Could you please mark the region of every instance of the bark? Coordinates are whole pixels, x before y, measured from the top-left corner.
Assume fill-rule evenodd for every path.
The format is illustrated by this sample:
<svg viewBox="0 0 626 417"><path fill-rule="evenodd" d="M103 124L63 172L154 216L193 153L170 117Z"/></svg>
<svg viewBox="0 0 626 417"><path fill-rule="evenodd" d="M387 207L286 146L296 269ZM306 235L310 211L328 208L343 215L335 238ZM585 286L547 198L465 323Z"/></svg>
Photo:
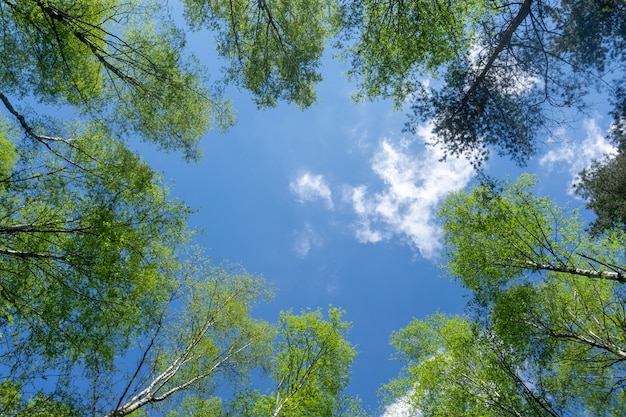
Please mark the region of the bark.
<svg viewBox="0 0 626 417"><path fill-rule="evenodd" d="M622 283L626 283L626 274L618 271L596 270L583 269L566 265L561 265L543 264L532 261L522 261L515 265L502 265L507 266L519 267L529 269L543 270L566 273L574 275L583 276L593 278L612 280Z"/></svg>

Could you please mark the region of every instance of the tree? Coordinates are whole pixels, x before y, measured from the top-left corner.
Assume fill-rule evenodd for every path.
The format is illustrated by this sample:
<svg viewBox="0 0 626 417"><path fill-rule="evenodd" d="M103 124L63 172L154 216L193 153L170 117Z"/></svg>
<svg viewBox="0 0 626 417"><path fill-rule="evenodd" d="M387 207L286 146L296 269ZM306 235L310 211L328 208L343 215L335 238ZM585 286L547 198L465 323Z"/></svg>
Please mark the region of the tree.
<svg viewBox="0 0 626 417"><path fill-rule="evenodd" d="M392 398L400 397L410 405L417 415L442 416L552 416L563 415L551 405L553 399L543 386L535 383L534 364L527 364L526 354L515 350L498 339L497 335L468 318L437 313L422 320L415 319L405 328L393 334L391 344L398 350L398 359L408 362L403 375L385 386L385 392Z"/></svg>
<svg viewBox="0 0 626 417"><path fill-rule="evenodd" d="M584 230L584 226L576 212L563 210L550 200L533 194L534 178L525 174L514 183L477 185L471 192L458 192L450 195L441 208L440 216L444 224L446 270L472 294L466 317L453 317L437 314L422 320L415 320L406 328L394 334L392 342L407 363L406 372L387 387L393 398L404 395L415 408L428 415L534 416L621 415L626 411L625 369L626 341L623 330L626 323L623 262L624 256L624 233L620 229L592 239Z"/></svg>
<svg viewBox="0 0 626 417"><path fill-rule="evenodd" d="M135 411L149 406L169 411L196 406L219 405L221 398L215 394L218 388L222 396L228 395L224 382L234 385L247 378L248 372L262 366L269 358L273 328L268 323L251 318L250 310L261 297L268 296L267 287L263 280L233 268L215 267L196 261L188 264L177 290L172 293L170 305L153 318L153 326L136 344L140 359L135 366L126 367L129 371L124 380L123 389L114 397L109 398L105 395L114 391L101 380L107 381L106 375L95 374L91 382L94 393L102 394L103 410L109 411L104 416L115 417L130 415Z"/></svg>
<svg viewBox="0 0 626 417"><path fill-rule="evenodd" d="M283 417L311 415L318 416L363 415L356 401L343 393L349 381L350 367L356 353L354 349L345 339L349 324L341 320L343 312L335 308L330 308L327 314L328 318L324 318L321 311L306 311L299 315L284 313L280 316L278 340L274 349L274 355L270 373L274 385L271 393L263 394L258 391L244 392L235 406L235 416L254 416Z"/></svg>
<svg viewBox="0 0 626 417"><path fill-rule="evenodd" d="M34 103L56 106L69 106L82 121L95 120L112 129L112 134L126 138L137 136L166 150L182 151L185 157L193 159L199 156L198 142L212 123L224 127L233 123L228 101L221 99L219 90L210 91L206 86L204 71L194 58L184 54L184 34L175 27L160 4L148 2L95 1L57 2L38 0L0 1L0 17L3 30L3 42L0 48L0 97L5 107L20 123L24 133L55 136L53 127L25 105Z"/></svg>
<svg viewBox="0 0 626 417"><path fill-rule="evenodd" d="M469 193L461 192L451 194L442 206L440 216L444 224L444 238L446 249L447 266L452 276L459 278L465 286L485 297L485 303L504 286L509 285L512 279L523 279L529 271L550 271L588 277L600 281L624 282L623 272L619 266L624 251L622 232L615 231L600 238L592 238L585 232L583 223L575 211L566 212L547 198L533 195L531 189L535 182L534 177L524 174L514 183L503 186L496 183L484 184L477 187Z"/></svg>
<svg viewBox="0 0 626 417"><path fill-rule="evenodd" d="M601 77L613 66L620 67L626 31L624 20L626 6L623 1L566 1L560 2L527 0L521 2L479 1L425 2L368 1L359 3L356 24L359 35L357 42L347 51L352 63L351 74L359 81L363 97L391 97L399 104L409 100L415 113L409 124L409 131L420 122L432 120L437 143L443 145L449 155L466 155L478 165L487 157L489 146L521 163L536 151L536 137L543 127L549 128L553 122L562 123L565 116L553 114L563 108L584 106L583 97L589 83L612 89ZM426 77L442 79L424 85Z"/></svg>
<svg viewBox="0 0 626 417"><path fill-rule="evenodd" d="M152 312L161 310L177 280L174 274L179 263L177 250L192 237L185 224L189 211L183 204L169 199L166 190L149 167L121 144L109 139L107 130L98 126L76 128L77 139L45 138L50 146L41 146L41 142L32 138L16 145L3 139L6 172L1 179L0 202L0 263L2 270L0 281L0 327L3 361L2 377L28 387L46 377L64 386L76 365L89 373L102 366L110 366L115 356L152 323Z"/></svg>
<svg viewBox="0 0 626 417"><path fill-rule="evenodd" d="M304 108L316 102L315 85L322 78L318 68L326 44L337 29L336 14L337 2L330 0L262 0L258 1L242 0L184 0L187 19L195 29L206 27L216 32L217 52L228 60L227 72L229 80L251 91L259 107L274 106L280 98Z"/></svg>
<svg viewBox="0 0 626 417"><path fill-rule="evenodd" d="M587 200L587 207L595 212L598 218L590 226L590 232L597 235L626 224L626 156L621 148L617 155L605 157L601 160L594 161L591 166L580 172L579 179L575 186L575 192Z"/></svg>
<svg viewBox="0 0 626 417"><path fill-rule="evenodd" d="M46 373L40 372L37 377L56 381L55 390L45 389L51 384L19 379L15 374L5 380L0 403L3 407L2 415L27 416L40 411L42 406L70 410L67 415L82 415L120 417L148 407L175 409L187 399L197 397L216 400L214 392L219 382L228 381L232 383L244 377L249 370L260 366L268 357L269 339L272 333L270 324L250 318L250 309L259 298L267 294L263 280L236 269L210 266L204 263L191 261L178 269L178 282L168 290L168 298L154 304L149 311L139 311L145 323L143 327L133 329L133 339L106 350L116 335L111 333L115 325L107 322L100 330L109 338L93 339L80 353L80 360L57 360L51 363L50 358L39 358L44 364L56 366ZM37 362L37 357L22 354L24 359L29 359L20 375L35 372L29 366ZM40 390L33 395L22 387L27 385ZM70 381L77 378L82 381L76 385ZM61 370L67 373L58 375Z"/></svg>

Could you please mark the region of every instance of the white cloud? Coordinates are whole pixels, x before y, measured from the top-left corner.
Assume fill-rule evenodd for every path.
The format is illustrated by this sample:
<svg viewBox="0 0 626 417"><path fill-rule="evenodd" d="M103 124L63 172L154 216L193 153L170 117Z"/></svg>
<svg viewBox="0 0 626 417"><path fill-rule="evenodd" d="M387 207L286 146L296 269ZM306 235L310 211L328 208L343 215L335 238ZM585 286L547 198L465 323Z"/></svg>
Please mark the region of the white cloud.
<svg viewBox="0 0 626 417"><path fill-rule="evenodd" d="M607 140L605 132L599 127L597 119L588 119L583 122L583 128L586 135L582 141L567 140L564 132L560 132L559 137L551 141L558 144L556 147L545 154L540 160L540 165L549 170L565 167L571 176L571 184L575 183L578 177L578 173L589 166L593 160L601 158L605 155L615 155L617 151L615 147Z"/></svg>
<svg viewBox="0 0 626 417"><path fill-rule="evenodd" d="M323 243L322 239L313 229L310 224L306 223L303 230L296 233L296 236L292 248L293 250L299 258L305 258L313 247L320 247Z"/></svg>
<svg viewBox="0 0 626 417"><path fill-rule="evenodd" d="M322 175L314 175L307 171L298 176L297 178L290 183L290 189L297 195L300 202L302 203L310 201L314 201L320 199L325 202L326 207L331 210L334 208L331 191L324 179Z"/></svg>
<svg viewBox="0 0 626 417"><path fill-rule="evenodd" d="M415 156L409 147L411 143L406 141L396 144L384 139L372 160L372 169L384 183L384 189L379 192L369 192L367 186L348 187L343 196L350 202L358 219L355 223L356 236L359 241L373 243L399 236L404 239L425 258L435 257L441 246L440 237L440 228L435 220L434 213L439 202L450 192L465 187L474 174L471 166L465 159L450 159L446 162L440 162L444 151L434 146L429 146L419 155ZM424 127L417 132L427 143L431 135L430 128Z"/></svg>
<svg viewBox="0 0 626 417"><path fill-rule="evenodd" d="M326 291L330 296L338 292L339 286L336 284L332 284L328 283L326 286Z"/></svg>
<svg viewBox="0 0 626 417"><path fill-rule="evenodd" d="M384 414L380 417L421 417L422 413L414 410L412 406L408 402L408 398L410 394L408 394L400 398L393 403L385 407Z"/></svg>

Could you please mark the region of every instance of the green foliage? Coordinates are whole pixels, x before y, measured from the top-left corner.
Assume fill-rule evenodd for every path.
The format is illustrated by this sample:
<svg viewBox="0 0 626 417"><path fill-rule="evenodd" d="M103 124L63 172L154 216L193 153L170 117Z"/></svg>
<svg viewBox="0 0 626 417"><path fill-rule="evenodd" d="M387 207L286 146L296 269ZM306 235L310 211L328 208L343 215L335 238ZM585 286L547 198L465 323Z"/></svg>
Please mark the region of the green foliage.
<svg viewBox="0 0 626 417"><path fill-rule="evenodd" d="M275 417L362 415L357 401L348 397L343 393L349 381L349 370L355 355L355 350L345 339L349 323L342 321L343 312L335 308L330 308L325 318L319 310L302 312L299 316L288 313L281 313L278 329L278 338L274 348L273 361L270 372L274 385L273 391L267 395L257 391L243 392L234 408L236 414L242 416L271 416Z"/></svg>
<svg viewBox="0 0 626 417"><path fill-rule="evenodd" d="M387 1L366 0L352 3L345 9L343 26L345 30L353 27L358 34L358 41L344 52L344 58L351 60L352 66L350 73L353 78L357 78L361 88L359 94L359 98L392 97L399 105L409 96L422 90L422 84L425 77L436 77L440 71L452 61L469 54L476 39L476 32L479 28L479 23L487 13L494 13L489 8L489 2L483 0L461 1L419 1L405 2L393 0Z"/></svg>
<svg viewBox="0 0 626 417"><path fill-rule="evenodd" d="M192 254L179 273L179 285L170 295L170 302L163 310L153 312L153 325L137 339L130 350L117 363L120 371L126 368L127 372L122 373L126 386L114 409L110 403L103 402L110 387L102 383L102 375L92 380L94 392L102 393L103 410L111 410L111 416L124 415L149 406L171 416L182 415L188 416L213 414L220 415L222 400L216 396L216 389L223 395L233 395L227 387L236 385L247 377L250 371L264 366L269 357L273 328L266 322L252 318L250 312L255 304L269 296L266 283L260 278L252 276L239 268L225 266L215 267ZM128 359L139 354L142 359L136 366L129 365Z"/></svg>
<svg viewBox="0 0 626 417"><path fill-rule="evenodd" d="M622 308L624 300L615 286L605 282L588 282L560 277L536 286L515 286L502 292L489 312L470 318L453 317L437 314L422 320L413 320L409 326L393 334L392 343L407 364L403 375L385 387L390 400L400 398L425 415L442 416L458 415L479 416L521 415L526 416L590 415L605 416L622 415L626 409L626 397L622 385L624 368L622 360L625 341L620 327L625 324Z"/></svg>
<svg viewBox="0 0 626 417"><path fill-rule="evenodd" d="M451 275L460 280L462 284L478 294L490 297L490 293L508 284L512 279L523 280L530 277L526 273L542 270L577 273L584 276L597 276L602 279L614 279L620 281L619 275L613 274L610 265L618 265L623 256L622 234L618 232L608 235L603 239L591 239L584 230L584 226L576 211L566 212L547 198L533 195L532 190L535 180L531 175L523 175L513 184L508 183L501 188L496 184L482 184L468 193L462 191L449 196L440 209L440 217L444 223L444 238L446 245L447 266Z"/></svg>
<svg viewBox="0 0 626 417"><path fill-rule="evenodd" d="M147 165L121 145L108 139L108 131L96 125L73 129L78 139L51 143L49 148L22 146L17 164L1 181L5 191L0 197L0 249L3 274L1 281L2 333L14 337L16 361L23 354L41 354L53 361L60 358L73 361L86 360L83 352L95 349L102 353L101 361L111 362L117 346L124 346L145 323L145 313L164 302L174 281L162 272L174 267L176 247L186 242L191 235L185 225L189 211L183 204L168 199L167 191Z"/></svg>
<svg viewBox="0 0 626 417"><path fill-rule="evenodd" d="M626 324L623 262L624 256L623 233L619 231L590 239L576 214L562 209L548 199L533 195L534 178L524 175L514 183L479 185L471 191L452 194L441 208L440 216L444 222L447 268L450 274L473 293L467 318L434 315L422 321L416 320L393 337L392 342L407 363L406 373L387 387L393 398L408 394L409 402L427 415L522 415L526 416L589 415L605 416L620 415L626 411L626 393L623 386L624 364L626 345L623 329Z"/></svg>
<svg viewBox="0 0 626 417"><path fill-rule="evenodd" d="M6 178L14 168L18 158L18 155L15 148L15 144L7 136L12 136L12 133L8 127L6 121L2 120L0 123L0 178Z"/></svg>
<svg viewBox="0 0 626 417"><path fill-rule="evenodd" d="M40 103L73 107L83 120L96 120L115 128L115 132L127 138L139 135L142 139L159 145L162 149L182 151L185 157L193 159L199 156L198 142L212 123L224 127L229 126L233 119L227 102L221 99L219 92L206 89L204 70L191 58L184 54L184 34L174 27L161 4L157 2L102 0L98 1L58 2L20 0L0 3L0 17L3 30L3 42L0 46L0 90L6 98L21 99L25 97ZM28 118L35 119L34 111L17 110Z"/></svg>
<svg viewBox="0 0 626 417"><path fill-rule="evenodd" d="M222 400L218 398L208 398L208 399L196 397L191 397L184 402L181 410L171 411L167 414L167 417L222 417Z"/></svg>
<svg viewBox="0 0 626 417"><path fill-rule="evenodd" d="M28 400L24 399L24 393L21 384L6 380L0 382L0 411L1 415L9 417L29 417L27 416L40 417L52 416L59 417L70 417L74 415L76 411L72 405L66 399L51 397L42 392L37 393Z"/></svg>
<svg viewBox="0 0 626 417"><path fill-rule="evenodd" d="M260 107L275 106L278 99L295 103L302 108L310 106L316 101L314 85L322 79L318 69L325 45L336 30L336 0L232 0L228 1L210 0L184 0L187 19L194 28L208 27L217 33L217 52L231 63L227 70L230 80L250 91Z"/></svg>
<svg viewBox="0 0 626 417"><path fill-rule="evenodd" d="M384 387L390 395L404 397L410 406L424 415L435 416L454 416L458 415L482 417L509 415L535 416L550 415L550 410L542 410L546 403L545 394L538 391L533 395L528 394L529 382L524 380L526 368L524 357L497 340L495 335L479 327L469 319L456 316L448 317L442 314L435 314L423 320L413 320L410 325L392 336L392 344L397 350L403 360L408 362L404 376Z"/></svg>
<svg viewBox="0 0 626 417"><path fill-rule="evenodd" d="M594 235L598 235L606 231L619 227L623 228L626 223L626 175L626 156L622 151L613 157L606 157L602 160L594 161L591 166L580 173L580 179L576 186L575 192L587 200L587 208L593 210L597 217L591 225L590 232Z"/></svg>
<svg viewBox="0 0 626 417"><path fill-rule="evenodd" d="M230 0L184 0L184 14L193 30L208 29L214 33L218 54L226 59L226 79L250 91L259 107L274 106L281 99L307 108L316 101L315 85L321 80L320 61L328 44L332 44L340 57L351 64L348 74L359 84L358 99L391 98L399 105L409 102L414 112L408 130L425 121L434 121L435 141L443 146L448 155L465 155L479 167L492 148L522 164L537 150L536 136L544 127L564 121L552 109L583 107L588 84L607 87L601 77L624 62L625 10L624 1L526 1L510 3L484 0L448 1ZM178 150L191 159L199 157L197 142L210 126L228 127L234 121L228 101L221 98L221 88L207 88L205 71L184 50L184 34L175 27L160 3L147 1L43 2L22 0L0 4L4 33L1 54L0 88L5 96L16 100L28 96L41 103L73 106L80 115L104 122L126 139L137 135L167 150Z"/></svg>

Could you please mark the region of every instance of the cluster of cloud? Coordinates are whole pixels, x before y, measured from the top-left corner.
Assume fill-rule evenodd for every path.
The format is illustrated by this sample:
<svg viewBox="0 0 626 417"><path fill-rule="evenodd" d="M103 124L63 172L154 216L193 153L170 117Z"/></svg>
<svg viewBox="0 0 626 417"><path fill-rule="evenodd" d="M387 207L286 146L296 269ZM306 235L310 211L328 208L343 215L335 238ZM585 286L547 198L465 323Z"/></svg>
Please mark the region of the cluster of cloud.
<svg viewBox="0 0 626 417"><path fill-rule="evenodd" d="M400 398L395 402L386 406L383 415L380 417L422 417L422 413L418 411L415 411L413 407L408 403L408 393L407 396Z"/></svg>
<svg viewBox="0 0 626 417"><path fill-rule="evenodd" d="M474 171L467 160L454 158L442 162L443 150L433 145L428 145L419 155L410 149L411 142L406 141L396 144L387 139L382 141L372 161L372 169L383 182L383 190L371 192L368 186L345 187L344 196L350 201L357 218L355 223L357 239L362 242L369 242L373 243L399 237L418 250L424 258L434 258L441 248L440 227L436 221L435 214L438 205L448 193L464 188L474 176ZM417 133L428 144L431 135L429 127L423 127Z"/></svg>
<svg viewBox="0 0 626 417"><path fill-rule="evenodd" d="M315 231L309 223L305 223L304 227L302 230L295 232L295 238L292 249L299 258L305 258L313 247L319 247L323 244L323 240L319 234Z"/></svg>
<svg viewBox="0 0 626 417"><path fill-rule="evenodd" d="M371 162L371 169L382 182L382 189L371 191L371 187L366 185L342 186L342 197L356 216L353 226L356 238L363 243L374 243L398 237L415 249L425 258L432 258L436 256L441 247L440 228L435 219L435 212L439 203L450 192L464 188L475 174L471 166L465 159L452 159L440 161L444 154L441 149L433 145L426 146L424 150L417 154L410 146L414 143L405 139L397 144L386 138L379 145ZM300 202L322 200L328 209L334 208L331 190L322 175L315 175L307 171L301 174L290 183L290 188ZM431 139L430 127L423 127L418 131L419 145ZM305 256L310 246L304 238L300 237L297 244L301 247L299 252Z"/></svg>
<svg viewBox="0 0 626 417"><path fill-rule="evenodd" d="M552 140L558 145L546 153L539 161L540 165L547 170L551 170L565 165L571 177L571 185L575 184L578 179L578 173L589 166L594 159L599 159L606 155L615 155L617 152L617 148L606 139L606 132L601 129L596 119L588 119L583 122L583 128L585 136L582 140L571 140L565 137L565 133L562 131L560 136ZM570 187L571 193L574 187Z"/></svg>
<svg viewBox="0 0 626 417"><path fill-rule="evenodd" d="M405 139L397 142L387 138L380 142L371 161L371 168L383 185L346 185L336 186L343 201L355 217L352 225L357 241L364 243L374 243L396 239L400 239L419 252L422 257L428 259L435 258L441 249L441 229L435 218L437 207L448 193L459 190L467 186L475 173L470 164L463 158L450 158L445 161L441 160L444 154L442 149L433 144L431 126L422 126L417 132L417 138L413 141ZM592 160L616 153L616 149L606 138L606 133L599 125L595 118L583 121L584 139L568 139L564 132L552 140L555 146L541 157L539 161L541 167L546 170L566 167L574 184L579 172L590 165ZM321 201L328 210L335 210L331 188L322 175L303 171L290 184L290 188L300 203ZM300 258L306 257L311 248L322 245L321 238L308 223L303 230L296 233L294 250ZM417 153L414 144L428 144Z"/></svg>
<svg viewBox="0 0 626 417"><path fill-rule="evenodd" d="M317 200L322 200L328 209L332 210L334 207L331 190L325 181L322 175L315 175L306 170L298 176L295 180L291 181L290 186L291 191L298 196L298 201L302 203L307 202L311 202Z"/></svg>

